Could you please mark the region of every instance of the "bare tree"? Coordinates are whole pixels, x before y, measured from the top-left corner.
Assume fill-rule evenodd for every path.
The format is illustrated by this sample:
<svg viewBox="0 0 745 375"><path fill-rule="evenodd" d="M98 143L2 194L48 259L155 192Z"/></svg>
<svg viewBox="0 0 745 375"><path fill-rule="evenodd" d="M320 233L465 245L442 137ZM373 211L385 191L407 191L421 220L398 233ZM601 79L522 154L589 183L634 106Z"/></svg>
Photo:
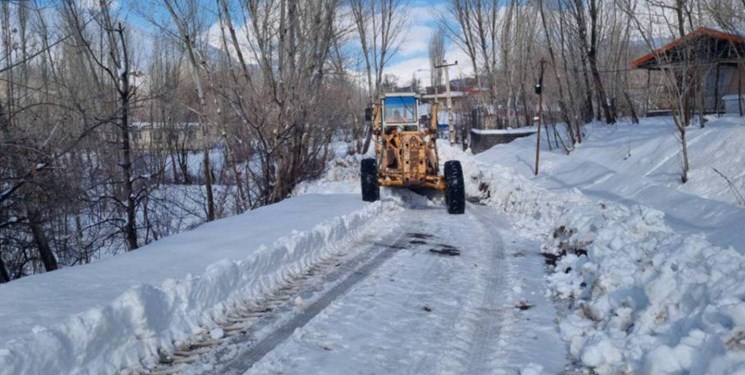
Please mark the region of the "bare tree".
<svg viewBox="0 0 745 375"><path fill-rule="evenodd" d="M627 0L620 3L622 8L633 24L637 32L643 39L648 49L660 65L664 82L671 97L671 103L674 114L673 118L676 131L676 137L681 147L681 183L688 182L689 160L687 141L687 129L691 122L693 111L692 97L696 87L700 69L694 50L690 46L684 48L679 60L673 62L670 57L656 48L654 32L647 27L636 12L639 7L660 11L664 14L671 11L674 15L674 21L666 18L666 26L671 33L681 38L685 36L687 31L693 29L697 15L688 0L676 0L669 4L647 0L640 4L632 0Z"/></svg>
<svg viewBox="0 0 745 375"><path fill-rule="evenodd" d="M257 199L254 204L269 204L286 198L299 181L318 174L322 169L328 154L328 144L335 127L319 112L326 72L336 41L344 31L336 28L340 0L315 0L301 3L285 0L251 0L242 5L240 10L248 15L246 40L241 42L234 31L232 11L229 7L222 7L221 18L228 31L222 35L225 46L231 50L230 58L239 68L231 73L232 82L223 85L224 95L235 116L249 131L250 138L246 140L257 161L246 168L255 182ZM250 65L247 56L251 56L255 65ZM389 25L386 33L392 32Z"/></svg>
<svg viewBox="0 0 745 375"><path fill-rule="evenodd" d="M67 19L70 23L70 27L77 31L76 40L86 53L88 58L92 63L91 69L99 70L102 74L101 80L106 76L110 81L119 105L114 109L117 113L117 120L114 125L118 128L119 159L117 163L121 171L119 194L114 195L114 199L126 214L124 232L129 251L139 248L137 229L137 203L143 190L135 192L135 183L138 178L134 175L133 166L132 146L130 136L133 89L130 83L131 71L130 72L131 58L123 26L120 22L115 26L112 20L110 0L98 0L99 11L96 19L100 29L103 44L106 50L96 50L90 38L85 32L85 26L81 19L82 11L74 1L68 0L66 4L67 10Z"/></svg>
<svg viewBox="0 0 745 375"><path fill-rule="evenodd" d="M500 3L496 1L466 0L448 0L447 5L447 10L439 15L440 25L446 31L453 41L458 46L468 55L479 87L483 87L484 82L488 83L488 103L496 103L498 89L497 80L500 28L502 20L501 11L502 7Z"/></svg>
<svg viewBox="0 0 745 375"><path fill-rule="evenodd" d="M368 89L371 103L380 93L380 87L384 74L384 69L402 42L402 33L406 26L408 17L406 0L348 0L354 20L365 64L365 71L367 75Z"/></svg>
<svg viewBox="0 0 745 375"><path fill-rule="evenodd" d="M437 92L438 87L442 85L442 81L443 75L440 69L435 66L442 64L445 59L445 34L443 28L438 28L433 34L430 40L428 51L430 66L430 84L435 88L435 92Z"/></svg>
<svg viewBox="0 0 745 375"><path fill-rule="evenodd" d="M563 147L567 153L571 151L571 147L577 143L581 143L581 119L578 112L579 104L571 88L577 84L571 81L570 75L568 70L561 68L567 65L565 50L566 41L563 30L564 30L561 14L562 10L561 3L557 4L558 9L550 9L546 6L544 1L540 0L539 4L540 8L540 16L550 62L557 94L556 101L558 103L561 115L565 123L570 142L570 146Z"/></svg>
<svg viewBox="0 0 745 375"><path fill-rule="evenodd" d="M570 11L574 18L576 25L579 40L583 47L582 50L584 56L587 60L590 68L594 87L598 98L598 104L602 109L605 118L605 122L609 124L615 123L616 119L611 112L610 105L598 68L598 50L600 19L599 21L601 1L597 0L589 0L585 9L585 1L581 0L573 0L568 2ZM589 24L589 34L588 31L588 22Z"/></svg>
<svg viewBox="0 0 745 375"><path fill-rule="evenodd" d="M207 113L208 108L207 97L200 74L204 66L201 62L205 61L200 54L196 45L197 33L202 31L198 24L198 1L176 2L172 0L162 0L178 31L179 38L187 54L190 68L190 73L195 86L198 100L198 107L194 109L199 119L200 128L205 142L202 146L203 158L203 173L207 198L207 222L216 219L216 211L214 198L212 170L210 156L210 143L206 142L209 138L209 127L211 123Z"/></svg>
<svg viewBox="0 0 745 375"><path fill-rule="evenodd" d="M408 24L407 4L409 0L348 0L354 21L362 53L367 80L368 96L368 103L372 103L382 92L381 87L384 77L384 69L402 42L401 33ZM370 144L372 133L372 126L369 126L361 152L367 152Z"/></svg>

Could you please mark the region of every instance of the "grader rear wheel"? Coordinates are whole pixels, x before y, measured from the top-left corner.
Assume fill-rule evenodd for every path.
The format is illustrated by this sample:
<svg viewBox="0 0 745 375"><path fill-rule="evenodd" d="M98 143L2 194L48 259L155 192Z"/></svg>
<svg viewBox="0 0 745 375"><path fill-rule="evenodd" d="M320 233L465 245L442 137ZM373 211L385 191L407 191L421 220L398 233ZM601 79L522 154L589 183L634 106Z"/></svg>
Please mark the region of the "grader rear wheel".
<svg viewBox="0 0 745 375"><path fill-rule="evenodd" d="M362 159L361 166L361 188L363 201L372 202L379 200L380 190L378 180L377 164L375 159L371 158Z"/></svg>
<svg viewBox="0 0 745 375"><path fill-rule="evenodd" d="M461 165L459 161L447 161L444 166L444 172L446 183L445 197L448 211L449 214L463 214L465 211L465 190L462 169Z"/></svg>

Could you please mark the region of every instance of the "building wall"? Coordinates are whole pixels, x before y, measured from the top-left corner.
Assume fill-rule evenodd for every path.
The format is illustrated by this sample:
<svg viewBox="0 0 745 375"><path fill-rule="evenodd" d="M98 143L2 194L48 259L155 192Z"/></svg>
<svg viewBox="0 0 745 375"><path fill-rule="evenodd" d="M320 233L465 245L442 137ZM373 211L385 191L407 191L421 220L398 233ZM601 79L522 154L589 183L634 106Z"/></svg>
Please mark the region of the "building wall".
<svg viewBox="0 0 745 375"><path fill-rule="evenodd" d="M202 132L199 125L194 123L172 124L165 126L160 124L146 123L138 123L133 125L132 130L132 141L134 148L155 150L168 148L169 144L173 146L183 147L189 150L201 150L205 145L209 146L215 144L219 139L219 133L216 127L212 126L208 128L209 134L205 137Z"/></svg>
<svg viewBox="0 0 745 375"><path fill-rule="evenodd" d="M745 62L740 64L737 70L733 72L732 76L728 82L730 84L726 88L726 93L723 95L729 95L738 94L738 78L740 83L741 89L742 90L741 94L745 94Z"/></svg>
<svg viewBox="0 0 745 375"><path fill-rule="evenodd" d="M485 151L498 144L509 143L518 138L530 136L535 133L528 133L530 132L522 133L484 134L477 132L471 131L470 136L470 145L471 151L475 154Z"/></svg>
<svg viewBox="0 0 745 375"><path fill-rule="evenodd" d="M745 70L741 63L739 67L731 66L720 66L719 70L718 85L717 84L717 74L715 66L708 71L705 80L705 112L715 112L717 109L724 110L724 104L721 98L726 95L734 95L738 94L738 79L741 80L742 90L745 94Z"/></svg>

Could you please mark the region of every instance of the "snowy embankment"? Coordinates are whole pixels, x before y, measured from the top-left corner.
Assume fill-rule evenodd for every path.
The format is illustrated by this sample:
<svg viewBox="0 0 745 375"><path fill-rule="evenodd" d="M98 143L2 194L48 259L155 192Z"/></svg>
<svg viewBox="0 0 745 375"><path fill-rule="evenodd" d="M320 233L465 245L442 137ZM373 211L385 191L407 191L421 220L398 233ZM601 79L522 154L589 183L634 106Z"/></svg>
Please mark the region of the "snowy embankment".
<svg viewBox="0 0 745 375"><path fill-rule="evenodd" d="M571 311L560 324L562 336L570 345L570 352L585 365L600 373L698 374L733 373L745 370L745 257L731 248L724 249L711 245L703 236L677 233L665 224L662 212L641 206L627 207L610 203L587 203L567 210L555 223L556 230L543 249L559 259L548 279L554 295L568 303Z"/></svg>
<svg viewBox="0 0 745 375"><path fill-rule="evenodd" d="M92 264L29 277L0 286L0 320L4 321L0 329L0 374L115 373L126 368L136 368L157 362L161 353L171 353L178 344L201 332L209 332L233 304L262 295L336 251L358 236L372 219L384 220L386 211L399 207L390 201L364 205L357 195L329 194L297 197L238 216L203 225L194 230L161 240L133 252Z"/></svg>
<svg viewBox="0 0 745 375"><path fill-rule="evenodd" d="M615 202L590 199L577 189L547 190L540 186L544 181L570 178L562 174L573 169L569 161L556 174L552 168L544 168L544 178L531 180L521 175L514 168L496 164L493 152L484 160L441 146L443 157L460 159L465 166L468 195L482 198L482 202L509 213L520 232L547 237L542 250L553 263L548 280L553 296L568 306L567 315L560 318L559 326L562 336L580 365L601 374L627 373L674 374L735 373L745 370L745 256L734 249L714 246L701 234L669 226L662 211L632 203L628 206ZM743 208L722 203L721 212L737 212ZM509 145L502 148L515 152L524 148ZM588 161L581 158L574 168L581 169ZM503 149L504 161L519 159L516 155L506 156ZM615 180L615 189L622 189L624 185ZM521 155L531 155L523 150Z"/></svg>
<svg viewBox="0 0 745 375"><path fill-rule="evenodd" d="M520 174L552 191L569 191L576 189L593 198L617 202L629 206L640 204L665 212L665 222L677 231L706 234L708 241L721 247L732 247L745 254L745 232L741 227L745 219L745 204L738 205L738 194L745 194L745 153L742 148L745 143L745 119L737 117L711 118L703 129L695 126L690 127L687 132L690 168L689 181L685 184L680 183L680 148L671 118L644 118L640 124L623 123L612 126L601 124L588 125L585 142L568 155L556 148L549 152L545 137L542 141L540 175L533 178L535 147L535 136L515 140L509 144L497 146L477 156L480 161L511 167ZM714 170L715 169L731 180L732 186Z"/></svg>

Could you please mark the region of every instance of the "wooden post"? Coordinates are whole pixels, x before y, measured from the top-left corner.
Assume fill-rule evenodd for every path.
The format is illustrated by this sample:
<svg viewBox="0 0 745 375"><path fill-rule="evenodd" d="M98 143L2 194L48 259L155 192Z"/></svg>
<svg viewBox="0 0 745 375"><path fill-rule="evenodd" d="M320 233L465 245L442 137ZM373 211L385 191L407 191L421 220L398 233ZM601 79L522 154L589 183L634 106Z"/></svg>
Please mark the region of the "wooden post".
<svg viewBox="0 0 745 375"><path fill-rule="evenodd" d="M716 77L715 79L714 96L714 107L716 116L719 117L721 116L719 108L719 98L720 70L720 65L718 62L716 65L716 69L715 73Z"/></svg>
<svg viewBox="0 0 745 375"><path fill-rule="evenodd" d="M738 94L737 98L738 102L739 114L741 117L744 116L743 106L742 79L743 74L745 74L745 64L738 64Z"/></svg>
<svg viewBox="0 0 745 375"><path fill-rule="evenodd" d="M535 170L535 175L537 176L539 172L540 145L541 127L543 123L542 114L542 95L543 89L542 85L543 83L544 69L545 59L541 59L540 64L540 76L538 85L536 87L536 92L539 96L538 109L538 121L537 128L536 147Z"/></svg>

